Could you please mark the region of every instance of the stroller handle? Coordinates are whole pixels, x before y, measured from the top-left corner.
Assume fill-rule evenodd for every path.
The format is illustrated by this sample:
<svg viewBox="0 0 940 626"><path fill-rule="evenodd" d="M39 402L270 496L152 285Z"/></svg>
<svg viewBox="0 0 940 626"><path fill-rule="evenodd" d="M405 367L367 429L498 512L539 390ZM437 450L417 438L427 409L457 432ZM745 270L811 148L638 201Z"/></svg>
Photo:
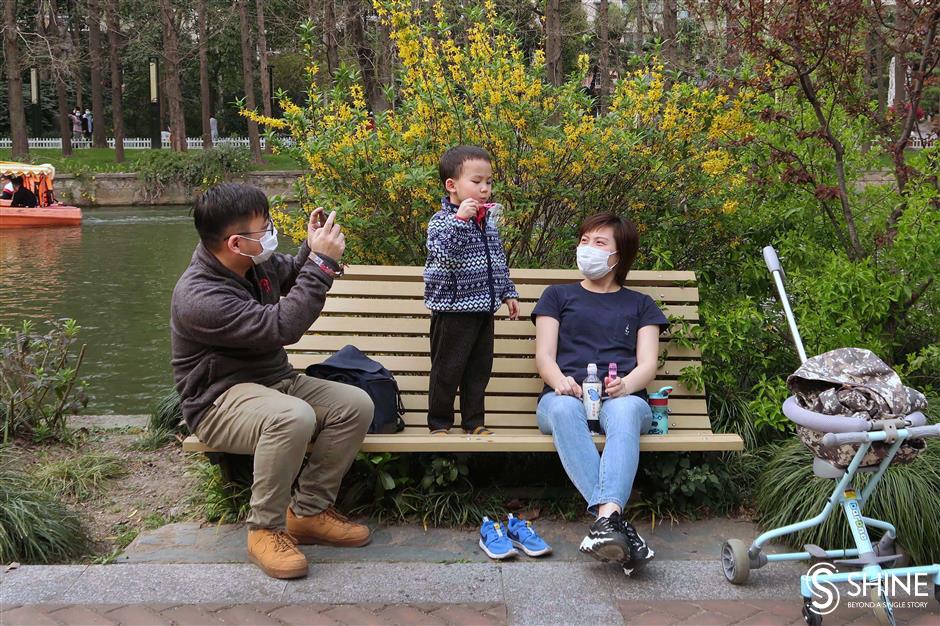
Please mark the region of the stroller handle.
<svg viewBox="0 0 940 626"><path fill-rule="evenodd" d="M869 432L860 432L828 433L823 436L821 442L823 446L832 447L846 444L863 443L870 441L883 441L886 437L885 431L871 431ZM906 432L906 439L921 438L940 437L940 424L934 424L932 425L911 427L899 430L898 434Z"/></svg>
<svg viewBox="0 0 940 626"><path fill-rule="evenodd" d="M776 271L782 272L783 270L775 250L771 245L763 247L762 252L765 263L769 271L772 273Z"/></svg>

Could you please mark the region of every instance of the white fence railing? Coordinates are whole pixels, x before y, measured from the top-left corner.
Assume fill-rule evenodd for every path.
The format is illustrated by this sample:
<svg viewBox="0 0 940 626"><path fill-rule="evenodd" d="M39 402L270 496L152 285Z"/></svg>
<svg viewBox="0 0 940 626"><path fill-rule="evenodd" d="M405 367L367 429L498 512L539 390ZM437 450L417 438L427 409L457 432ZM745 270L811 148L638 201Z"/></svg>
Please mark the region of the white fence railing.
<svg viewBox="0 0 940 626"><path fill-rule="evenodd" d="M62 138L28 138L28 144L30 148L45 149L62 149ZM249 148L249 139L245 137L221 137L213 142L214 146L219 147L223 146L245 148ZM128 137L123 140L124 149L151 149L151 138ZM203 149L203 142L201 137L187 137L187 149ZM72 149L85 149L91 147L91 141L83 138L79 139L72 139ZM0 149L8 149L12 147L12 140L8 138L0 138ZM170 149L170 138L163 137L161 141L161 148ZM114 148L114 138L108 138L108 148ZM266 146L265 137L261 136L260 141L263 150ZM281 141L289 145L293 143L290 138L283 138Z"/></svg>
<svg viewBox="0 0 940 626"><path fill-rule="evenodd" d="M29 148L50 149L62 149L62 138L28 138ZM922 135L912 134L908 144L911 149L922 149L934 145L938 140L938 135ZM245 148L249 148L249 139L245 137L220 137L213 142L214 146L219 147L223 146ZM151 149L151 138L134 137L132 138L125 138L123 143L125 149ZM194 150L203 148L202 137L187 137L187 149ZM91 147L91 141L82 138L72 140L72 149L85 149ZM0 138L0 149L10 149L13 141L9 138ZM170 149L170 139L163 137L160 146L165 149ZM293 145L293 140L289 137L283 137L279 140L287 145ZM108 148L114 148L114 138L108 138ZM265 137L261 136L260 141L262 150L266 147Z"/></svg>

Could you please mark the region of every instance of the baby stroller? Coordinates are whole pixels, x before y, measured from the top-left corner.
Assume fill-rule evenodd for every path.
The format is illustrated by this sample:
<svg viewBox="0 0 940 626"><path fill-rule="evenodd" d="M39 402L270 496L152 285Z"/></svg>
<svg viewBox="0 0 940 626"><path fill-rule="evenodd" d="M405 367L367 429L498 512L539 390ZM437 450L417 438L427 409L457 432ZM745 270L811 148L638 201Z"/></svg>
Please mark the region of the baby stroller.
<svg viewBox="0 0 940 626"><path fill-rule="evenodd" d="M853 443L859 446L846 468L818 456L814 460L814 472L817 477L834 479L836 484L822 511L816 517L762 533L749 547L741 540L731 539L724 543L721 553L721 564L725 576L732 584L743 584L751 571L772 562L813 560L816 564L800 579L804 621L811 626L819 626L825 614L835 609L836 583L853 583L854 589L864 589L880 623L893 626L895 622L891 602L886 592L898 585L878 584L891 577L910 580L915 574L933 582L934 596L940 603L940 565L913 567L893 567L905 556L895 547L896 529L891 523L863 516L862 510L903 443L908 440L940 436L940 424L928 425L922 412L913 412L900 419L877 422L807 411L791 396L782 406L783 413L801 429L815 432L822 447L831 448ZM803 552L780 554L765 554L761 549L767 542L788 534L817 526L825 522L836 506L842 508L856 544L854 549L824 549L814 545L806 545ZM764 260L774 279L794 342L802 364L808 360L784 287L784 275L774 248L769 246L763 249ZM863 468L863 460L874 444L884 447L879 464ZM857 494L853 485L855 476L860 470L874 473L861 493ZM874 546L869 537L868 526L885 532ZM837 572L835 567L857 571Z"/></svg>

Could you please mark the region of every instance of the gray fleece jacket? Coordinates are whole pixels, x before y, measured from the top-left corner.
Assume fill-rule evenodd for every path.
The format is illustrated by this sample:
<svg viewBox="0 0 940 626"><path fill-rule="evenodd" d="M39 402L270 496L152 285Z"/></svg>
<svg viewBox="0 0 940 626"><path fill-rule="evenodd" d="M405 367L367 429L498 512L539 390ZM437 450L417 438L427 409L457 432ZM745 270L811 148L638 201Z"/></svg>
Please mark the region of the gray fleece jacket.
<svg viewBox="0 0 940 626"><path fill-rule="evenodd" d="M283 346L297 342L320 314L333 279L308 258L311 251L305 242L295 257L276 253L267 261L251 268L245 277L231 271L200 243L195 250L190 264L178 281L172 295L170 324L172 352L171 362L176 388L181 397L183 418L192 433L208 407L226 390L239 383L251 382L267 386L295 375ZM337 269L331 259L324 259Z"/></svg>

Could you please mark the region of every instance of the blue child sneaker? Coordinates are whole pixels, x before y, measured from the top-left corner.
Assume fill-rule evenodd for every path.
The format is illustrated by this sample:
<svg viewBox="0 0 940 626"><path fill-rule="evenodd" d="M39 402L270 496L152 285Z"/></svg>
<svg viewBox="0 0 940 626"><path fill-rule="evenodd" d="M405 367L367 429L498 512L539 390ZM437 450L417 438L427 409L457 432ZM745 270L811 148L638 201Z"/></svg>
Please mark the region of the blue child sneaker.
<svg viewBox="0 0 940 626"><path fill-rule="evenodd" d="M509 514L507 524L508 536L513 546L521 550L526 554L531 557L543 556L552 552L552 548L536 533L530 522L516 518L513 514Z"/></svg>
<svg viewBox="0 0 940 626"><path fill-rule="evenodd" d="M480 532L481 537L479 541L479 546L490 558L500 560L517 556L518 552L513 547L513 545L503 531L502 525L489 519L488 517L484 517Z"/></svg>

